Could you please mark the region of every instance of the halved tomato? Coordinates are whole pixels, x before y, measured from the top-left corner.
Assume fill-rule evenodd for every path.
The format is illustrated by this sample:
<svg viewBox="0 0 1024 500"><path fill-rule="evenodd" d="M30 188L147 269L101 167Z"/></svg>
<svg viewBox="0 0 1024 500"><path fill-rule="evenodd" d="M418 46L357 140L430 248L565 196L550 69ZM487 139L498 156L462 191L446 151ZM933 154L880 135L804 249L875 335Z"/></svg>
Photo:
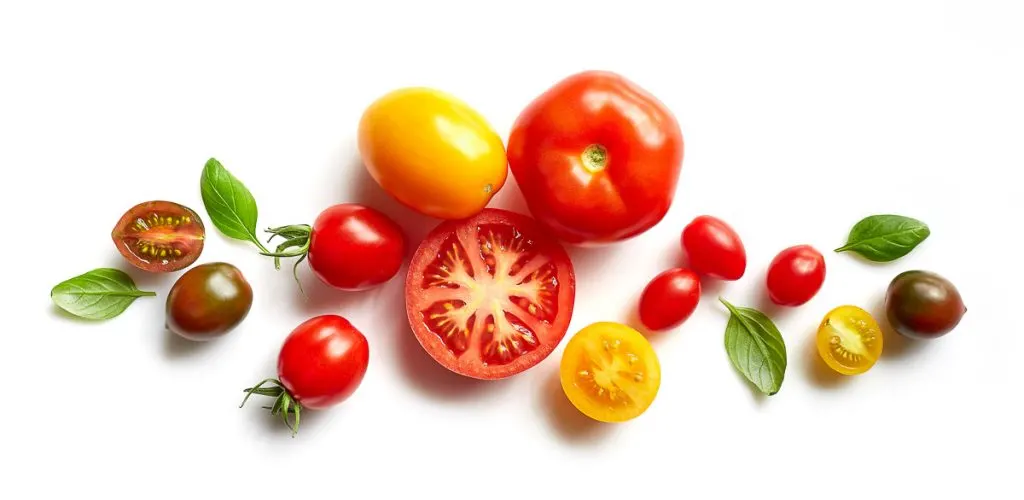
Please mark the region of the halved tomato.
<svg viewBox="0 0 1024 500"><path fill-rule="evenodd" d="M203 250L205 237L205 228L201 219L192 209L176 203L167 201L149 201L138 204L127 211L120 219L111 234L116 247L128 262L141 269L153 272L170 272L179 270L189 266L197 260Z"/></svg>
<svg viewBox="0 0 1024 500"><path fill-rule="evenodd" d="M628 421L641 415L651 406L659 390L661 379L660 363L652 346L640 332L623 324L611 322L598 322L587 326L575 334L568 343L563 353L560 368L560 381L564 392L572 404L585 415L598 421L611 423Z"/></svg>
<svg viewBox="0 0 1024 500"><path fill-rule="evenodd" d="M412 258L406 282L406 303L409 323L420 344L438 363L454 372L477 379L498 379L514 375L534 366L548 356L565 335L573 310L575 294L575 276L569 257L559 243L542 231L533 218L504 210L489 208L468 219L446 221L434 229L420 245Z"/></svg>

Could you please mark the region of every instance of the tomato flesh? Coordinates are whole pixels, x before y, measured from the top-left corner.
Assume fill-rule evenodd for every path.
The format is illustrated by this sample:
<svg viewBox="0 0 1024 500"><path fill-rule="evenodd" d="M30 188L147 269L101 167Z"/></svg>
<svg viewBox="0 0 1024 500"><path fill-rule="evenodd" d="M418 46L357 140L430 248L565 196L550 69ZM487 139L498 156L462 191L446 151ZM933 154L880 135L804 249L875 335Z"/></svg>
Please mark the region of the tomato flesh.
<svg viewBox="0 0 1024 500"><path fill-rule="evenodd" d="M817 332L816 344L819 354L827 365L839 374L854 375L863 373L870 369L880 357L883 346L883 335L877 322L867 311L853 305L844 305L831 310L822 321Z"/></svg>
<svg viewBox="0 0 1024 500"><path fill-rule="evenodd" d="M498 209L486 209L473 218L442 223L422 243L413 257L406 285L407 311L410 325L421 344L434 359L450 370L473 378L494 379L507 377L532 367L547 357L564 336L572 312L575 293L575 277L568 256L559 244L545 235L530 217Z"/></svg>
<svg viewBox="0 0 1024 500"><path fill-rule="evenodd" d="M205 234L204 224L196 212L185 206L170 201L149 201L138 204L130 209L121 217L112 231L111 236L118 250L125 259L135 267L152 272L172 272L186 268L197 260L204 248Z"/></svg>
<svg viewBox="0 0 1024 500"><path fill-rule="evenodd" d="M573 336L564 350L560 368L560 379L563 390L572 404L584 414L593 419L604 422L623 422L637 417L645 412L653 402L660 387L660 364L653 348L643 335L628 326L611 322L597 322L586 327Z"/></svg>

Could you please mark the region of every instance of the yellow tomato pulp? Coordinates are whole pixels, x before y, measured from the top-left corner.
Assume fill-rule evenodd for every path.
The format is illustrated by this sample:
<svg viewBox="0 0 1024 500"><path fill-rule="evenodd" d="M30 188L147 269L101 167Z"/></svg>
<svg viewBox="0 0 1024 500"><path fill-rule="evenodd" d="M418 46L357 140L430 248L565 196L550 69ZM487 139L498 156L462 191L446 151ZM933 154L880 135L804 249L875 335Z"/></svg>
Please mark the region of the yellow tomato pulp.
<svg viewBox="0 0 1024 500"><path fill-rule="evenodd" d="M660 386L660 365L652 346L641 333L625 325L609 322L598 322L583 328L567 343L561 360L560 377L563 390L572 404L588 417L604 422L623 422L643 414L653 402Z"/></svg>
<svg viewBox="0 0 1024 500"><path fill-rule="evenodd" d="M880 357L883 346L883 335L877 321L866 311L853 305L844 305L836 308L829 312L822 321L817 332L816 344L819 354L828 366L840 374L853 375L863 373L870 369Z"/></svg>
<svg viewBox="0 0 1024 500"><path fill-rule="evenodd" d="M361 118L358 135L359 150L366 167L373 178L398 201L424 214L444 219L466 218L479 212L504 185L508 171L506 154L502 140L479 113L451 95L430 88L407 88L394 91L380 98L368 107Z"/></svg>

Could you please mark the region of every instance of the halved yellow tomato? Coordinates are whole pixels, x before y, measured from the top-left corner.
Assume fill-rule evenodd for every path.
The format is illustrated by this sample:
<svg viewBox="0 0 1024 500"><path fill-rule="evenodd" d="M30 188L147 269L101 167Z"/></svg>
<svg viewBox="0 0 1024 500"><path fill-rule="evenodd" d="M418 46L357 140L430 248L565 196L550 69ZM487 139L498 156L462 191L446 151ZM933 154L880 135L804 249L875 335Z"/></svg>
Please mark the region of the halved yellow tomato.
<svg viewBox="0 0 1024 500"><path fill-rule="evenodd" d="M655 399L660 386L660 364L652 346L642 334L629 326L612 322L599 322L590 325L577 332L567 344L561 360L560 377L563 390L572 404L584 414L593 419L604 422L623 422L637 417L646 411Z"/></svg>
<svg viewBox="0 0 1024 500"><path fill-rule="evenodd" d="M444 219L463 219L479 213L505 184L508 171L507 157L502 139L479 113L462 101L439 90L418 87L395 90L381 97L369 106L361 118L358 135L359 150L366 168L379 185L400 202L426 215Z"/></svg>
<svg viewBox="0 0 1024 500"><path fill-rule="evenodd" d="M827 365L838 373L846 375L856 375L868 371L880 357L883 347L883 334L878 323L867 311L853 305L844 305L829 311L822 321L817 332L816 343L819 354Z"/></svg>

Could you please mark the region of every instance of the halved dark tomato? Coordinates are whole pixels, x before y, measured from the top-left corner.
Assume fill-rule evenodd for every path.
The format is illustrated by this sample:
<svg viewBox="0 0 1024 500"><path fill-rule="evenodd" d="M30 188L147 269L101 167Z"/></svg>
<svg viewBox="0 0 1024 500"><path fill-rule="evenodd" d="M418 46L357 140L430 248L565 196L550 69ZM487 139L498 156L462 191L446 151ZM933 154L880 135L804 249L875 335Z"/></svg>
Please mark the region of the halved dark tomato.
<svg viewBox="0 0 1024 500"><path fill-rule="evenodd" d="M477 379L498 379L514 375L534 366L547 357L564 337L573 311L575 292L575 276L569 257L559 243L546 234L531 217L499 209L486 209L471 218L444 222L432 231L420 245L412 258L406 284L406 303L409 323L420 344L439 363L454 372Z"/></svg>
<svg viewBox="0 0 1024 500"><path fill-rule="evenodd" d="M111 234L116 247L128 262L141 269L153 272L170 272L179 270L189 266L199 257L204 247L205 233L204 224L194 210L176 203L167 201L148 201L137 205L128 210L120 219Z"/></svg>

